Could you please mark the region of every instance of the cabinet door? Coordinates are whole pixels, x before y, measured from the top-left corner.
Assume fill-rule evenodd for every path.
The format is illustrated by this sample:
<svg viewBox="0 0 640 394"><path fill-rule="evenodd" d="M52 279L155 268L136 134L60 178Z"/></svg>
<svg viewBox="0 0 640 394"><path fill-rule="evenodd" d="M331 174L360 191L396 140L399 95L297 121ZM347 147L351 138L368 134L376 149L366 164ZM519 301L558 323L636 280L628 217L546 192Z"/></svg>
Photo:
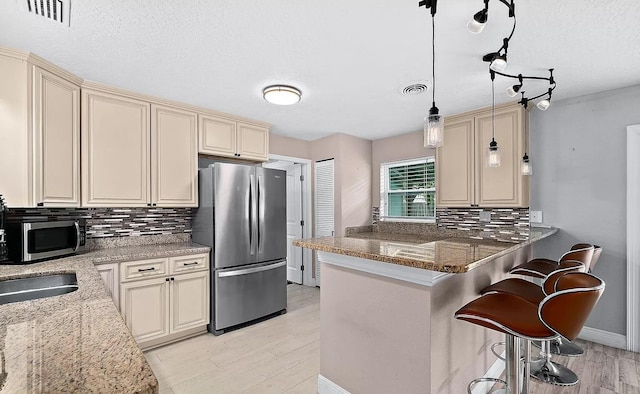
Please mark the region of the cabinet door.
<svg viewBox="0 0 640 394"><path fill-rule="evenodd" d="M202 271L193 273L177 275L172 278L170 311L171 309L170 324L172 334L178 332L202 326L209 324L209 301L210 297L209 286L209 271Z"/></svg>
<svg viewBox="0 0 640 394"><path fill-rule="evenodd" d="M480 206L491 207L519 207L528 205L528 191L524 186L519 163L524 153L523 147L524 111L519 105L518 107L495 110L495 139L500 150L501 162L500 167L487 167L485 163L486 157L486 152L492 137L492 119L490 110L485 114L476 117L476 201Z"/></svg>
<svg viewBox="0 0 640 394"><path fill-rule="evenodd" d="M436 150L436 207L469 207L474 201L474 117L446 121L444 129L444 145Z"/></svg>
<svg viewBox="0 0 640 394"><path fill-rule="evenodd" d="M229 120L201 114L199 117L199 153L219 156L232 157L236 157L236 122Z"/></svg>
<svg viewBox="0 0 640 394"><path fill-rule="evenodd" d="M34 153L35 187L35 204L51 207L80 207L79 181L80 173L80 87L38 67L34 67L33 104L34 137L35 149Z"/></svg>
<svg viewBox="0 0 640 394"><path fill-rule="evenodd" d="M151 105L151 169L152 203L158 206L171 207L197 207L197 129L197 114L170 107Z"/></svg>
<svg viewBox="0 0 640 394"><path fill-rule="evenodd" d="M169 278L159 278L121 284L121 293L120 297L121 303L120 311L127 325L135 339L139 343L163 337L169 334L169 318L168 314L169 298Z"/></svg>
<svg viewBox="0 0 640 394"><path fill-rule="evenodd" d="M83 206L92 207L131 207L148 206L150 200L149 145L149 117L150 103L101 92L84 90L83 94L82 107L82 198Z"/></svg>
<svg viewBox="0 0 640 394"><path fill-rule="evenodd" d="M241 123L237 123L238 133L237 143L238 145L237 152L240 158L262 161L267 161L269 152L269 131L268 129Z"/></svg>
<svg viewBox="0 0 640 394"><path fill-rule="evenodd" d="M112 264L105 264L97 265L96 267L101 276L107 290L107 291L112 298L116 306L119 310L120 305L119 300L119 263L114 263Z"/></svg>

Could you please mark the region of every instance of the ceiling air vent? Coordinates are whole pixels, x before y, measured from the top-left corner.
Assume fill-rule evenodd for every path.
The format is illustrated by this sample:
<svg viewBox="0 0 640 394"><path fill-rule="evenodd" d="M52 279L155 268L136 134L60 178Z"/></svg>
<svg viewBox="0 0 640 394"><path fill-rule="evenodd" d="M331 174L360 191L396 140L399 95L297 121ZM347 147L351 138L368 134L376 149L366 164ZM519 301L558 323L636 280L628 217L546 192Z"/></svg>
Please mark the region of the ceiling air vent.
<svg viewBox="0 0 640 394"><path fill-rule="evenodd" d="M70 26L70 0L23 0L26 1L27 10L31 13L48 19L52 21L60 23L66 26Z"/></svg>
<svg viewBox="0 0 640 394"><path fill-rule="evenodd" d="M418 95L424 93L428 90L428 86L424 83L414 83L407 86L402 89L402 94L405 95Z"/></svg>

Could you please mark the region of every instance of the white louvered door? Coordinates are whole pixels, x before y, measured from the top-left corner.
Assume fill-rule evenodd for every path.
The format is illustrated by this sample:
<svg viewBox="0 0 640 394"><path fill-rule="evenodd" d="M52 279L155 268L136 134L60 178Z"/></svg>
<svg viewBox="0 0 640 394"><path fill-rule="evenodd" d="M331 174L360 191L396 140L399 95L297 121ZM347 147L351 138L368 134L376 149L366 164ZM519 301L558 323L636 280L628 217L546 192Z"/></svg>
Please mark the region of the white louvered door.
<svg viewBox="0 0 640 394"><path fill-rule="evenodd" d="M315 162L315 237L329 236L333 236L334 232L334 159ZM320 286L320 263L316 260L315 269L316 286Z"/></svg>

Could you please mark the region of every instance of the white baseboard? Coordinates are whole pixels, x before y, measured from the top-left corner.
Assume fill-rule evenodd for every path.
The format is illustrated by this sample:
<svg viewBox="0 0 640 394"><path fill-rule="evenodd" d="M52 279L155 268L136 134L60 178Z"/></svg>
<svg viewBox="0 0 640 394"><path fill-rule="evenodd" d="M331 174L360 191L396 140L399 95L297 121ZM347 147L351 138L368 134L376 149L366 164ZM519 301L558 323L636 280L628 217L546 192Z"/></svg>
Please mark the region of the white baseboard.
<svg viewBox="0 0 640 394"><path fill-rule="evenodd" d="M497 359L494 363L485 374L483 377L486 378L500 378L505 369L505 363L502 359ZM492 388L495 383L493 382L480 382L473 387L472 394L483 394L488 392ZM505 358L505 354L504 351L501 355L502 358Z"/></svg>
<svg viewBox="0 0 640 394"><path fill-rule="evenodd" d="M623 349L627 349L627 343L626 336L624 335L584 326L578 337L581 339L601 344L612 347Z"/></svg>
<svg viewBox="0 0 640 394"><path fill-rule="evenodd" d="M317 394L350 394L349 392L330 380L323 376L324 375L318 374L318 385Z"/></svg>

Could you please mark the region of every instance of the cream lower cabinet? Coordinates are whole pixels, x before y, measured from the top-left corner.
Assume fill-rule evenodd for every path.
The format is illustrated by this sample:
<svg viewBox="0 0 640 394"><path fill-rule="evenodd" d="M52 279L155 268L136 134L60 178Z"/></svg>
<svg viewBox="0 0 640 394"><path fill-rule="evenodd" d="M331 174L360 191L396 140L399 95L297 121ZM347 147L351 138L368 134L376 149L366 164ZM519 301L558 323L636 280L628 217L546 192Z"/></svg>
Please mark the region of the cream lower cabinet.
<svg viewBox="0 0 640 394"><path fill-rule="evenodd" d="M205 332L209 319L210 294L209 285L208 254L190 255L120 263L120 311L127 325L141 348L146 349Z"/></svg>
<svg viewBox="0 0 640 394"><path fill-rule="evenodd" d="M258 161L267 161L269 152L269 130L266 128L210 115L199 114L199 153L216 156L229 157Z"/></svg>
<svg viewBox="0 0 640 394"><path fill-rule="evenodd" d="M101 276L108 293L111 296L116 307L118 310L120 306L119 299L119 285L120 281L119 274L119 263L113 263L111 264L107 264L97 265L96 267L98 271Z"/></svg>
<svg viewBox="0 0 640 394"><path fill-rule="evenodd" d="M90 207L197 207L197 113L173 107L153 104L143 100L91 89L83 89L82 99L82 164L83 206Z"/></svg>
<svg viewBox="0 0 640 394"><path fill-rule="evenodd" d="M0 48L0 140L4 148L0 157L0 186L8 207L80 207L80 79L57 67L27 53Z"/></svg>
<svg viewBox="0 0 640 394"><path fill-rule="evenodd" d="M510 105L497 108L495 112L495 139L501 152L501 167L487 167L485 163L487 149L492 137L491 109L445 118L444 145L436 151L436 207L529 207L529 177L520 174L520 161L524 153L524 131L528 121L526 111L519 105Z"/></svg>

